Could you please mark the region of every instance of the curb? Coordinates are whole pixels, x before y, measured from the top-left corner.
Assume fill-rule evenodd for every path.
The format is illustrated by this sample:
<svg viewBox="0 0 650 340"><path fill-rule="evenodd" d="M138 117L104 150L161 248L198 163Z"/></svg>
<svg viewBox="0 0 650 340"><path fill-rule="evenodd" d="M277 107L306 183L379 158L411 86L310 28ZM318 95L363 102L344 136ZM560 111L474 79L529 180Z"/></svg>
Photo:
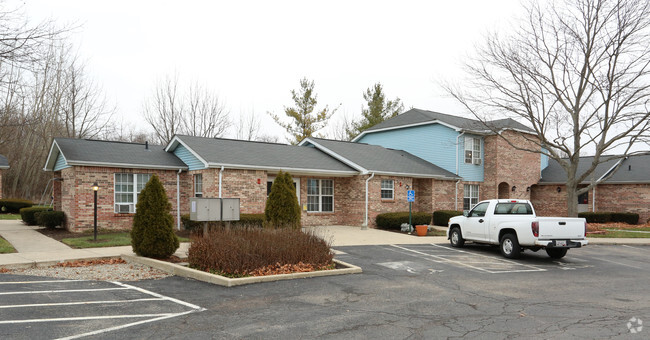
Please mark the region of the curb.
<svg viewBox="0 0 650 340"><path fill-rule="evenodd" d="M168 262L142 257L130 255L122 255L122 258L128 262L133 262L149 266L166 272L176 276L180 276L227 287L256 283L316 277L362 273L362 268L339 260L334 259L334 263L347 268L328 270L288 274L283 274L263 276L239 278L229 278L186 267Z"/></svg>
<svg viewBox="0 0 650 340"><path fill-rule="evenodd" d="M105 259L117 258L120 256L112 255L105 256L85 257L56 260L46 261L34 261L18 263L4 264L0 264L0 268L15 269L22 269L31 268L46 267L53 266L59 263L62 263L74 261L94 260Z"/></svg>

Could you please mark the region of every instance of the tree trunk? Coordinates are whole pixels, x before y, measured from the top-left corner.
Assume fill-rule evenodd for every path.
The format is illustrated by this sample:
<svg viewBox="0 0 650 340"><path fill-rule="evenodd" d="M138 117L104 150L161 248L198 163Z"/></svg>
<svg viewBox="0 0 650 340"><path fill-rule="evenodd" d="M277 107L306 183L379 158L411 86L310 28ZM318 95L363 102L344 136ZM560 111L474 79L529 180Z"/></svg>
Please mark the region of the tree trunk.
<svg viewBox="0 0 650 340"><path fill-rule="evenodd" d="M578 200L576 192L577 190L577 183L574 181L568 181L566 185L567 213L567 217L578 217Z"/></svg>

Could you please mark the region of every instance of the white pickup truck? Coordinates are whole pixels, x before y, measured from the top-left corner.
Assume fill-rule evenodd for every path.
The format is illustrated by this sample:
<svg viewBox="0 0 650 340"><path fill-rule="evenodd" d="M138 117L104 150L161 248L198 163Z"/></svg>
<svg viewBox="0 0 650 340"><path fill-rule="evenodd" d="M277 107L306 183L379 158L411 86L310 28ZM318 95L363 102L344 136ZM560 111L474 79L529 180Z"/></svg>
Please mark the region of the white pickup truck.
<svg viewBox="0 0 650 340"><path fill-rule="evenodd" d="M480 202L462 216L457 216L450 219L448 225L447 235L452 247L462 247L466 241L499 245L502 255L508 258L518 258L524 249L535 251L545 248L548 255L553 258L558 259L565 256L569 248L577 248L587 245L589 241L585 238L586 228L586 222L584 218L553 217L537 217L531 203L526 200L500 200L494 199Z"/></svg>

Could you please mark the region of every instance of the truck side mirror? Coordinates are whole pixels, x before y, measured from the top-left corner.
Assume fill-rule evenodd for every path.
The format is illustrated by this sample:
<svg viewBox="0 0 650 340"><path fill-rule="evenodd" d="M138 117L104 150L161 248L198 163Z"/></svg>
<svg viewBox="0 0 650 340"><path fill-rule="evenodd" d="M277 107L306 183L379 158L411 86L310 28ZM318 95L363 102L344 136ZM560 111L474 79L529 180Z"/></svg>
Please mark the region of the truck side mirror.
<svg viewBox="0 0 650 340"><path fill-rule="evenodd" d="M463 214L464 217L468 217L469 215L469 211L464 211Z"/></svg>

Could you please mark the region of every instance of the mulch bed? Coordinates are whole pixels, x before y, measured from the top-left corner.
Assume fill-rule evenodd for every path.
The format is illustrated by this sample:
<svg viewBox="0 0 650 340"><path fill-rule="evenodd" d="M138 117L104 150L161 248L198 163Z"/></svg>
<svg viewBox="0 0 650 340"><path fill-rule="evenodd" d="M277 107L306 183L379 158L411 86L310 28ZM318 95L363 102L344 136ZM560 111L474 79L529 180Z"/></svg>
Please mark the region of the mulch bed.
<svg viewBox="0 0 650 340"><path fill-rule="evenodd" d="M633 225L628 224L619 222L612 222L608 223L587 223L587 233L606 233L605 229L629 230L632 230L642 228L650 228L650 223Z"/></svg>

